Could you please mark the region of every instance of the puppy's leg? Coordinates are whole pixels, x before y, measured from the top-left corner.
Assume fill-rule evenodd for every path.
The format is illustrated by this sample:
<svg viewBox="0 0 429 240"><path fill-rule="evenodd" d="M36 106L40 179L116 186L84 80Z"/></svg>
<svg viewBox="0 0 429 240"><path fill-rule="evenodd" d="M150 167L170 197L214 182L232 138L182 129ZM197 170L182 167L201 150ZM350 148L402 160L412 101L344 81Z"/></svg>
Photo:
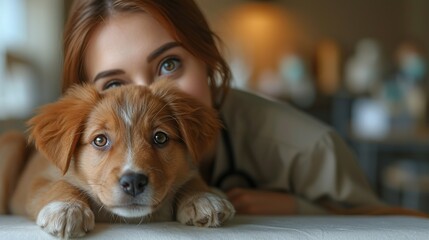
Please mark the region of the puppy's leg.
<svg viewBox="0 0 429 240"><path fill-rule="evenodd" d="M205 227L217 227L234 216L235 210L232 204L224 197L211 191L202 179L198 176L187 183L180 191L177 206L177 213L176 217L178 221L184 224Z"/></svg>
<svg viewBox="0 0 429 240"><path fill-rule="evenodd" d="M35 218L37 224L47 232L55 236L63 238L79 237L83 236L87 232L93 229L95 224L94 215L84 194L78 189L65 181L61 180L56 182L48 182L48 180L39 179L35 184L42 186L38 191L31 195L36 197L32 200L30 200L28 208L29 214Z"/></svg>

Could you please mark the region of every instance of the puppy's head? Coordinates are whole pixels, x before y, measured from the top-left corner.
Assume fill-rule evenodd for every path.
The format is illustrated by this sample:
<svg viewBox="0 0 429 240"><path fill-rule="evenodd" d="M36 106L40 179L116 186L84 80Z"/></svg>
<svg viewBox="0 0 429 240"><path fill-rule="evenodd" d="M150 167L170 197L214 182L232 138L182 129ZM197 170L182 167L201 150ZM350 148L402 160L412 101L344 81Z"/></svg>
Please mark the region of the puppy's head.
<svg viewBox="0 0 429 240"><path fill-rule="evenodd" d="M124 217L139 217L151 214L182 185L197 174L197 162L213 142L219 130L220 126L215 110L200 103L186 94L178 90L166 81L160 81L149 87L126 86L99 93L91 86L80 86L72 88L62 99L41 109L39 114L29 121L31 137L40 151L65 174L95 200L111 211Z"/></svg>

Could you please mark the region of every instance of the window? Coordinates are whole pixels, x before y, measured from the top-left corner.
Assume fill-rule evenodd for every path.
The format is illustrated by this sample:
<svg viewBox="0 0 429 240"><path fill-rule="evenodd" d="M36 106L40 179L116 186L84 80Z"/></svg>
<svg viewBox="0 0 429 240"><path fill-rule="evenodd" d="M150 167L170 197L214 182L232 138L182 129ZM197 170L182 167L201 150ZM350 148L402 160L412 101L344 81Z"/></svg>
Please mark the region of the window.
<svg viewBox="0 0 429 240"><path fill-rule="evenodd" d="M0 120L5 119L25 118L30 112L33 107L33 95L32 86L34 75L34 69L24 57L19 56L14 49L18 49L26 43L27 34L26 17L26 0L0 0L0 89Z"/></svg>

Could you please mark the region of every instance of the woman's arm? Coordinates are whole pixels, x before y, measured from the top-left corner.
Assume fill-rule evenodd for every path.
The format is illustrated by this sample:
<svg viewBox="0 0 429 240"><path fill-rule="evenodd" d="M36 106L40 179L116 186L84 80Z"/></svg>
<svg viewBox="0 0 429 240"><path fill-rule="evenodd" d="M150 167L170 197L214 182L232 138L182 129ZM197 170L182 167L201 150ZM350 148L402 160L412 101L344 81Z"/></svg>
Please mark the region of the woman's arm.
<svg viewBox="0 0 429 240"><path fill-rule="evenodd" d="M329 213L325 209L315 204L288 193L282 192L255 189L235 188L227 192L227 196L234 206L238 214L267 215L294 215L298 214L305 215L303 214L319 215Z"/></svg>

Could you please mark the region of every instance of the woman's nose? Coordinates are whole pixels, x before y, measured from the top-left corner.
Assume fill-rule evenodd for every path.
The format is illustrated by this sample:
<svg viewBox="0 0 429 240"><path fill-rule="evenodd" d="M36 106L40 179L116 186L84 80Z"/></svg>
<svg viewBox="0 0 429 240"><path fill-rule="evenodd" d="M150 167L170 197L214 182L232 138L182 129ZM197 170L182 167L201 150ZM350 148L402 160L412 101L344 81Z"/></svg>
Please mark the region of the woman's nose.
<svg viewBox="0 0 429 240"><path fill-rule="evenodd" d="M143 77L135 77L132 81L133 84L139 86L148 86L153 82L153 78L149 76L145 76Z"/></svg>

